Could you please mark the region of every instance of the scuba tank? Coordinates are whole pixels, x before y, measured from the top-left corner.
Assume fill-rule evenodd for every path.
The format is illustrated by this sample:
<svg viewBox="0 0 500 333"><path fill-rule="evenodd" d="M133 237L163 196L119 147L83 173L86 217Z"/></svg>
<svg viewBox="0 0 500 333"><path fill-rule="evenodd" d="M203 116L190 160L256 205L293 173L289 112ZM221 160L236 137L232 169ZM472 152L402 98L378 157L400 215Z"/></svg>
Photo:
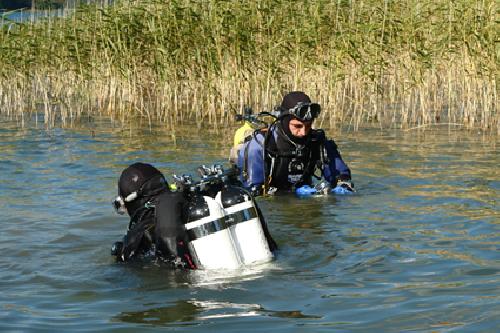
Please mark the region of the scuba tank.
<svg viewBox="0 0 500 333"><path fill-rule="evenodd" d="M231 179L237 174L237 170L233 168L225 172L220 165L209 168L203 166L198 169L203 177L201 181L193 183L190 177L177 177L179 186L187 194L188 202L187 221L184 225L188 236L188 245L189 251L197 267L208 269L235 269L244 265L269 261L273 259L273 255L269 247L266 233L267 229L259 217L259 211L247 190L229 185ZM269 235L270 240L274 243Z"/></svg>
<svg viewBox="0 0 500 333"><path fill-rule="evenodd" d="M230 163L237 165L239 151L244 147L245 139L253 133L257 129L250 121L245 121L243 125L235 131L233 142L233 146L231 147L229 159Z"/></svg>
<svg viewBox="0 0 500 333"><path fill-rule="evenodd" d="M215 200L221 204L225 212L229 229L238 253L243 264L249 264L266 262L273 259L273 255L269 248L268 244L257 209L251 196L247 191L241 188L228 186L218 193Z"/></svg>
<svg viewBox="0 0 500 333"><path fill-rule="evenodd" d="M252 134L260 125L254 115L251 108L246 107L244 110L242 115L236 115L235 117L236 121L244 121L244 124L236 130L234 135L233 142L233 146L231 147L229 159L230 162L235 165L237 164L238 154L239 151L243 146L246 138Z"/></svg>
<svg viewBox="0 0 500 333"><path fill-rule="evenodd" d="M249 121L245 121L243 125L244 126L239 127L235 132L233 140L233 147L236 148L240 145L244 143L246 137L252 134L257 128L257 126L256 126Z"/></svg>
<svg viewBox="0 0 500 333"><path fill-rule="evenodd" d="M233 145L230 151L229 161L234 165L236 165L238 160L238 153L243 147L247 138L251 136L253 132L259 129L264 129L268 127L269 123L269 116L274 120L276 117L276 112L272 113L268 112L261 112L257 114L253 114L253 110L249 107L245 107L242 114L235 114L235 121L244 121L243 125L236 130L234 136L233 141Z"/></svg>
<svg viewBox="0 0 500 333"><path fill-rule="evenodd" d="M221 205L215 200L209 196L195 195L191 199L188 209L188 220L185 226L188 234L189 240L188 246L191 254L198 267L209 269L221 269L219 268L234 269L242 265L238 253L234 250L235 246L230 232L226 224L225 213Z"/></svg>

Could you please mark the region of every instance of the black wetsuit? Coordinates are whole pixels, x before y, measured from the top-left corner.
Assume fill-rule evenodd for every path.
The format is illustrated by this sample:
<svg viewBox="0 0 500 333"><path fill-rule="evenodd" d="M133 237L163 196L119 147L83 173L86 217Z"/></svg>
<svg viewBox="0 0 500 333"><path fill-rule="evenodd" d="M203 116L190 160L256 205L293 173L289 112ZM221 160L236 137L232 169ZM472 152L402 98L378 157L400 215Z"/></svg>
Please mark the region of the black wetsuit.
<svg viewBox="0 0 500 333"><path fill-rule="evenodd" d="M114 253L119 261L126 261L135 256L155 256L166 262L172 263L175 267L196 268L188 249L188 238L183 226L185 220L187 205L186 201L182 193L166 191L158 195L147 200L142 200L143 202L132 216L127 233L123 238L122 244L116 245Z"/></svg>

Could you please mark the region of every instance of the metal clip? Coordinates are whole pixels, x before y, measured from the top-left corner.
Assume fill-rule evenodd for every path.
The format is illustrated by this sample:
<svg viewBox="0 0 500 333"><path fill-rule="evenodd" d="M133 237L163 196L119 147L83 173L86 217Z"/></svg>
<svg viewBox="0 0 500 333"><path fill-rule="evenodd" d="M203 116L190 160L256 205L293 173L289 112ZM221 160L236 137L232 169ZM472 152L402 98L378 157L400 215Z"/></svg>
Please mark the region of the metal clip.
<svg viewBox="0 0 500 333"><path fill-rule="evenodd" d="M278 189L275 187L269 187L268 191L267 192L268 195L274 195Z"/></svg>
<svg viewBox="0 0 500 333"><path fill-rule="evenodd" d="M149 201L145 203L144 206L144 207L148 209L151 208L155 208L155 205L151 202Z"/></svg>

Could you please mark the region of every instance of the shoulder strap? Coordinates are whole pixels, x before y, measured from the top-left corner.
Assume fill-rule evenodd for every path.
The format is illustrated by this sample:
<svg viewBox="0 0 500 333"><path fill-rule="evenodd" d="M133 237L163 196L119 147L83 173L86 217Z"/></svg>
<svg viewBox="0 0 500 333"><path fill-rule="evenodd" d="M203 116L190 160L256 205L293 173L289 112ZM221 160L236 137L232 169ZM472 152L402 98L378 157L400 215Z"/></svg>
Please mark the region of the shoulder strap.
<svg viewBox="0 0 500 333"><path fill-rule="evenodd" d="M272 174L274 167L275 158L271 152L270 145L271 140L275 140L273 141L276 142L276 128L277 120L267 127L267 132L265 133L264 142L263 153L264 173L263 194L267 194L269 189L272 178ZM269 152L269 156L267 159L266 156Z"/></svg>

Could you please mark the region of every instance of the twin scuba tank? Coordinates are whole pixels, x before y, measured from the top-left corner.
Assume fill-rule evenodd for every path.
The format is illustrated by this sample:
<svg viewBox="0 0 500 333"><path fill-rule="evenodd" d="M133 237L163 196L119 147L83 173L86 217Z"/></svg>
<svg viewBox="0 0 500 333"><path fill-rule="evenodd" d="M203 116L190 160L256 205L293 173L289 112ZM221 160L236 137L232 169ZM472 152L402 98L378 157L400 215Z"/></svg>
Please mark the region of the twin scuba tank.
<svg viewBox="0 0 500 333"><path fill-rule="evenodd" d="M245 265L261 263L271 261L274 257L263 229L263 222L260 217L259 211L250 193L242 188L226 185L214 195L207 195L203 192L194 192L191 196L188 209L188 218L185 227L190 240L188 245L192 257L198 267L208 269L234 269ZM246 137L250 135L258 128L266 127L266 122L261 119L262 115L253 115L251 108L245 108L243 115L237 115L236 120L245 122L236 132L229 160L235 165L238 157L238 152L242 147Z"/></svg>
<svg viewBox="0 0 500 333"><path fill-rule="evenodd" d="M188 218L184 226L190 240L188 246L192 257L198 267L208 269L234 269L247 265L267 262L272 260L273 256L264 232L258 209L251 195L242 188L226 185L219 190L214 196L207 195L203 192L196 192L191 195L188 206Z"/></svg>

